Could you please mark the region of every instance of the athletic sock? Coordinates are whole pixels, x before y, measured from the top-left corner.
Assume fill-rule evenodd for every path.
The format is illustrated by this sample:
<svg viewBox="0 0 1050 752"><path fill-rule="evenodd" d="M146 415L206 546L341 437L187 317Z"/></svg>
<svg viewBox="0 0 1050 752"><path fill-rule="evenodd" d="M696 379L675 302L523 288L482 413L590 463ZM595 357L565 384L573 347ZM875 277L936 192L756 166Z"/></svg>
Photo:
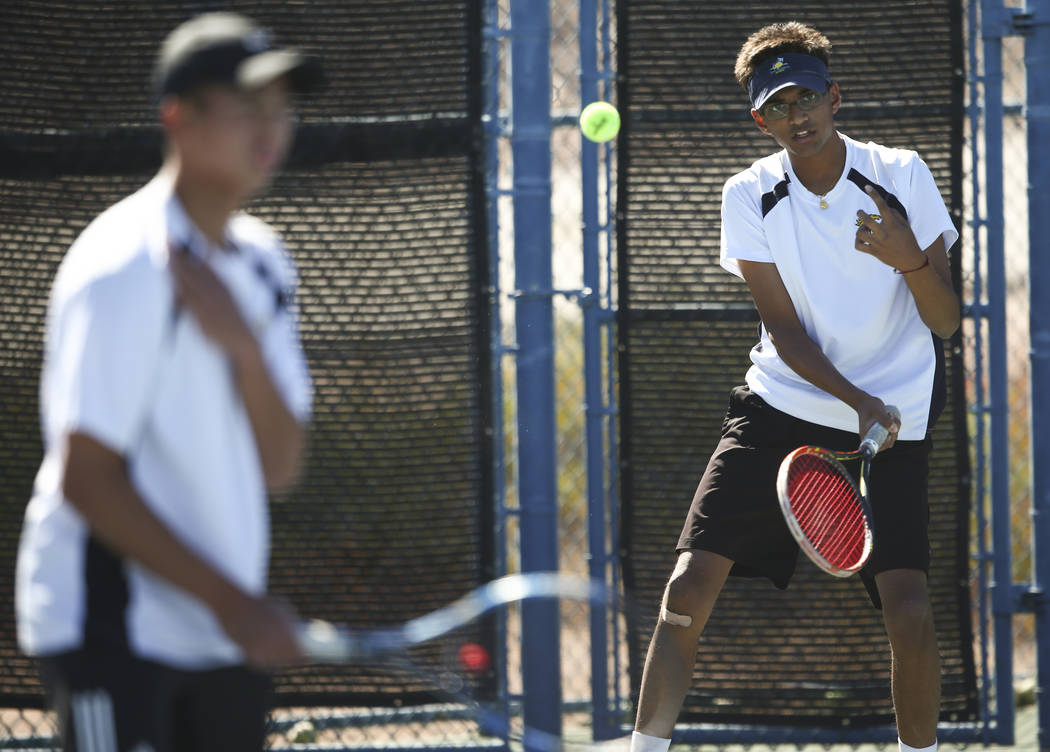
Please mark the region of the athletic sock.
<svg viewBox="0 0 1050 752"><path fill-rule="evenodd" d="M630 752L668 752L671 740L667 738L657 737L644 734L634 730L631 739L630 748Z"/></svg>
<svg viewBox="0 0 1050 752"><path fill-rule="evenodd" d="M898 738L899 752L937 752L938 746L937 740L930 746L922 748L918 748L912 747L906 744Z"/></svg>

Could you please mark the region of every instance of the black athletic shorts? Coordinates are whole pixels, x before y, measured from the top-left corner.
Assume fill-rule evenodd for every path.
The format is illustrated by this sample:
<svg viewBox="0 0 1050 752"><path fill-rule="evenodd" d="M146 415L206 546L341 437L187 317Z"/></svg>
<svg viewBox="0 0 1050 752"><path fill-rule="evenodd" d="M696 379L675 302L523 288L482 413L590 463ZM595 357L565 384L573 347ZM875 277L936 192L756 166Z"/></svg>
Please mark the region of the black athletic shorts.
<svg viewBox="0 0 1050 752"><path fill-rule="evenodd" d="M789 452L802 445L815 445L838 451L854 451L859 443L858 433L833 429L804 421L775 409L744 386L732 389L720 441L700 481L678 541L678 551L705 550L720 554L735 562L730 575L769 578L777 588L786 589L796 566L799 550L782 517L774 487L780 463ZM871 559L859 573L875 608L882 608L873 577L884 571L901 568L929 571L930 557L927 482L930 439L916 441L897 441L891 449L879 453L873 461L870 482L870 500L873 511L875 544Z"/></svg>
<svg viewBox="0 0 1050 752"><path fill-rule="evenodd" d="M79 650L40 659L42 677L51 707L56 711L64 752L259 752L263 750L270 683L268 675L240 666L198 671L180 670L133 656L126 649L106 647L101 649Z"/></svg>

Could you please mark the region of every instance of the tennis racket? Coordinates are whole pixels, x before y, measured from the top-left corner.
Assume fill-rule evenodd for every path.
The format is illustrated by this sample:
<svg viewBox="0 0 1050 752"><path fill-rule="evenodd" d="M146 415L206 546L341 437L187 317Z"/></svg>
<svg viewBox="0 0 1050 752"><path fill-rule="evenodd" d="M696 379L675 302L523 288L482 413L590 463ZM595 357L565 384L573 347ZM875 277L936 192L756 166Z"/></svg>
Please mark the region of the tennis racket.
<svg viewBox="0 0 1050 752"><path fill-rule="evenodd" d="M436 687L440 693L476 722L481 735L522 743L526 749L542 752L555 752L572 747L591 747L594 742L580 741L578 731L564 730L560 736L524 725L518 704L476 698L479 688L493 676L495 658L483 646L471 641L457 642L457 631L489 613L534 599L555 599L587 603L608 608L613 617L622 610L623 597L599 581L544 572L504 576L475 589L448 605L393 627L370 629L355 629L318 620L303 622L298 631L299 648L310 661L321 663L381 662L400 674L411 674ZM440 666L421 666L413 657L411 649L447 636L452 637L441 651ZM569 734L577 737L570 743Z"/></svg>
<svg viewBox="0 0 1050 752"><path fill-rule="evenodd" d="M604 603L610 596L608 588L596 581L548 573L532 573L505 576L477 588L448 605L394 627L362 630L356 630L317 620L307 621L299 627L298 639L300 648L307 657L317 662L335 663L372 660L428 642L459 628L502 606L533 598L553 598Z"/></svg>
<svg viewBox="0 0 1050 752"><path fill-rule="evenodd" d="M806 555L823 571L838 577L848 577L861 569L869 559L874 547L873 518L868 489L871 462L888 437L889 431L877 422L867 432L856 452L836 452L816 446L802 446L788 454L781 463L777 479L777 490L780 506L788 528ZM859 486L842 463L859 460ZM900 424L900 411L895 407L887 405L887 410Z"/></svg>

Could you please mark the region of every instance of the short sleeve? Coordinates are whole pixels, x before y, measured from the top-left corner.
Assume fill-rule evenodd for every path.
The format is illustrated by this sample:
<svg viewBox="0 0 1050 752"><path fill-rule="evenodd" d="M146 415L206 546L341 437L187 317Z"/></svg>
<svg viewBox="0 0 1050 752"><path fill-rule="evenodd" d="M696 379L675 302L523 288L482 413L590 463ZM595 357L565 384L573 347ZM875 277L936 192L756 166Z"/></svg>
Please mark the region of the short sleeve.
<svg viewBox="0 0 1050 752"><path fill-rule="evenodd" d="M909 205L909 222L919 246L925 251L939 236L943 236L946 251L951 249L958 238L959 234L945 206L943 199L930 170L923 160L916 158L912 170L910 190L912 199Z"/></svg>
<svg viewBox="0 0 1050 752"><path fill-rule="evenodd" d="M762 219L758 186L750 182L730 180L723 189L721 213L720 261L722 268L739 277L743 276L738 263L739 260L772 263L773 259L769 247Z"/></svg>
<svg viewBox="0 0 1050 752"><path fill-rule="evenodd" d="M298 311L294 298L294 281L284 286L280 309L260 336L260 344L268 370L285 404L300 423L307 423L311 417L313 392L308 365L301 344L298 325Z"/></svg>
<svg viewBox="0 0 1050 752"><path fill-rule="evenodd" d="M72 432L86 433L119 454L128 454L144 425L152 396L150 385L155 381L166 324L170 322L163 312L171 309L158 299L147 300L147 295L119 275L98 279L73 293L55 313L46 367L43 411L45 422L53 437Z"/></svg>

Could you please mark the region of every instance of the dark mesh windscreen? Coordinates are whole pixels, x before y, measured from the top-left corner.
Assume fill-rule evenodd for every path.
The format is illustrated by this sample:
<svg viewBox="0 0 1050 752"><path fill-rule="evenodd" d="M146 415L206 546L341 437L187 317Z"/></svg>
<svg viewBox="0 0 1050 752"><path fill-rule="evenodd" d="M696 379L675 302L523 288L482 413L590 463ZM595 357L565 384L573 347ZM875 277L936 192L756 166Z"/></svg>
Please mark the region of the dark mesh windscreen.
<svg viewBox="0 0 1050 752"><path fill-rule="evenodd" d="M470 0L422 2L391 0L373 3L335 0L311 0L309 4L268 1L196 2L129 0L118 3L5 0L0 9L0 37L8 73L0 79L0 118L5 130L40 132L43 127L72 131L154 124L149 89L153 57L167 32L195 13L218 9L242 12L274 31L278 43L319 53L324 59L328 87L301 106L304 119L388 118L399 120L449 114L465 117L473 94L470 33L475 26L476 3Z"/></svg>
<svg viewBox="0 0 1050 752"><path fill-rule="evenodd" d="M694 491L717 440L731 387L743 382L759 323L746 285L718 266L721 188L728 178L779 147L751 123L748 100L731 74L738 49L749 34L771 21L798 20L816 24L835 44L830 71L843 90L838 129L855 139L915 149L929 165L958 225L961 214L961 10L955 2L913 3L902 1L868 7L851 3L815 2L792 6L779 16L769 3L624 0L618 3L619 103L627 119L619 140L618 224L623 425L625 578L647 615L630 631L630 651L635 692L663 589L675 561L674 548ZM889 651L880 613L872 608L859 578L839 580L822 573L802 557L789 590L782 593L765 580L729 579L701 640L693 682L680 718L681 722L731 722L837 726L891 722ZM933 560L930 583L944 672L942 719L964 721L976 718L967 564L968 473L962 368L957 351L947 344L949 405L934 431L930 483Z"/></svg>
<svg viewBox="0 0 1050 752"><path fill-rule="evenodd" d="M314 413L302 482L271 504L273 538L271 590L290 599L302 614L366 627L391 625L440 607L491 576L487 288L478 163L480 3L473 0L420 2L230 2L221 8L243 12L274 31L279 44L299 46L323 58L328 87L300 103L301 124L290 162L272 187L248 209L280 231L301 273L298 294L302 337L315 385ZM41 453L37 393L46 298L56 266L72 240L97 213L145 183L159 165L161 141L148 88L156 48L170 28L211 3L161 2L90 3L2 2L0 36L7 69L0 82L0 456L5 482L0 498L0 707L40 705L42 698L33 667L14 646L12 574L21 521ZM276 691L281 705L414 702L433 694L434 687L383 667L313 667L280 674ZM491 647L489 629L476 625L468 637ZM444 648L440 642L419 653L421 663L437 658Z"/></svg>

